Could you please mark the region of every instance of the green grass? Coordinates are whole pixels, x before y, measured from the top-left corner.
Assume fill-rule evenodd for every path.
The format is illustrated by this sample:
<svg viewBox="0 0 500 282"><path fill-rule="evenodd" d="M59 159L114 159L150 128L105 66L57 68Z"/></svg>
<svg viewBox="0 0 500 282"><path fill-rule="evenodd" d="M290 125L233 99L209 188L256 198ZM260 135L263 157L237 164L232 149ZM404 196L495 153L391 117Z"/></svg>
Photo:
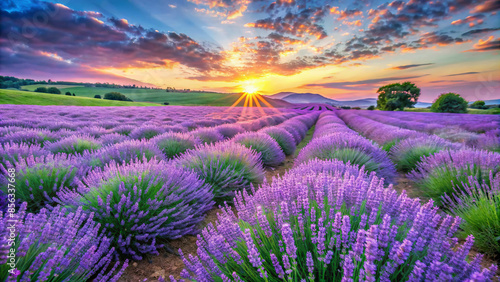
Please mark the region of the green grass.
<svg viewBox="0 0 500 282"><path fill-rule="evenodd" d="M194 92L187 93L173 92L166 92L165 90L151 89L108 88L100 87L84 87L80 86L74 87L66 87L69 85L50 85L50 87L55 87L60 88L63 93L67 91L74 93L78 97L88 97L92 98L96 95L100 95L104 98L104 94L111 92L119 92L136 102L149 102L162 104L167 101L170 105L195 106L230 106L240 98L241 94L208 93ZM270 99L265 99L268 101L275 107L279 107L287 103ZM40 86L46 86L48 85L37 85L23 86L23 89L33 90ZM244 98L238 105L239 106L243 106L244 102ZM263 107L265 107L264 103L260 102Z"/></svg>
<svg viewBox="0 0 500 282"><path fill-rule="evenodd" d="M55 105L78 106L160 106L159 104L140 102L132 102L116 101L74 96L67 96L63 94L47 94L24 91L0 89L0 104L17 104L40 105Z"/></svg>
<svg viewBox="0 0 500 282"><path fill-rule="evenodd" d="M479 109L474 109L468 108L467 111L468 114L500 114L500 108L493 108L485 110ZM404 111L413 112L431 112L431 109L427 108L405 108Z"/></svg>

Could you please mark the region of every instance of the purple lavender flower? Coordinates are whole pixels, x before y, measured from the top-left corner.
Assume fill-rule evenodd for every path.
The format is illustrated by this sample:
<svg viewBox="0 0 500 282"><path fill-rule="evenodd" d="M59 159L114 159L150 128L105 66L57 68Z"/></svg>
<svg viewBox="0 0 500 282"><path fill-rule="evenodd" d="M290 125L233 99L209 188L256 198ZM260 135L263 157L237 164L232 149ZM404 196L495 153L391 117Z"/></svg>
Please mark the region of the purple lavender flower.
<svg viewBox="0 0 500 282"><path fill-rule="evenodd" d="M39 145L35 144L29 145L31 144L19 143L5 143L0 145L0 164L7 168L12 167L17 162L30 156L37 157L47 156L50 152L44 149Z"/></svg>
<svg viewBox="0 0 500 282"><path fill-rule="evenodd" d="M215 128L200 128L189 133L193 136L200 141L197 142L202 143L206 143L210 144L218 142L223 140L224 136Z"/></svg>
<svg viewBox="0 0 500 282"><path fill-rule="evenodd" d="M102 147L102 145L99 141L92 137L88 136L83 136L74 135L67 137L55 142L48 143L43 147L55 154L57 153L74 154L80 154L86 151L91 151L89 152L95 151Z"/></svg>
<svg viewBox="0 0 500 282"><path fill-rule="evenodd" d="M66 280L77 281L87 281L92 277L108 277L104 281L117 281L129 263L127 259L119 271L115 271L119 265L118 261L111 270L109 267L112 262L111 254L115 251L110 246L112 241L99 232L100 226L93 221L93 214L86 215L80 208L73 212L69 212L59 206L50 211L42 208L38 214L26 213L27 204L23 203L12 219L9 214L0 213L0 230L1 238L10 238L11 226L15 225L14 237L16 241L15 256L17 260L16 269L17 279L24 281ZM6 262L10 260L5 253L0 253L0 265L7 266ZM7 270L0 273L0 280L7 281L8 276L14 280ZM2 247L7 245L6 239L2 244Z"/></svg>
<svg viewBox="0 0 500 282"><path fill-rule="evenodd" d="M179 156L189 149L193 149L200 142L194 136L190 134L169 132L161 135L157 136L150 140L150 142L156 145L163 153L167 159L171 159Z"/></svg>
<svg viewBox="0 0 500 282"><path fill-rule="evenodd" d="M245 130L241 125L237 124L225 124L215 127L215 128L224 138L225 139L230 139L234 137L236 135L240 133L243 133Z"/></svg>
<svg viewBox="0 0 500 282"><path fill-rule="evenodd" d="M197 226L204 218L205 214L213 205L211 187L198 178L194 173L161 161L152 160L148 162L135 162L122 166L112 162L102 170L97 169L89 173L83 180L77 191L66 189L59 193L60 201L75 208L80 207L87 212L95 213L95 221L99 222L106 231L108 237L113 239L112 243L118 253L131 256L135 259L142 259L142 255L147 253L158 254L157 249L162 247L161 239L175 239L187 234L194 234L198 232Z"/></svg>
<svg viewBox="0 0 500 282"><path fill-rule="evenodd" d="M189 150L177 159L176 163L180 166L192 169L203 179L213 187L213 192L215 197L218 201L227 200L231 200L237 190L249 190L251 185L256 185L261 183L264 178L264 170L258 153L239 144L231 142L224 143L208 144L197 146L196 149Z"/></svg>
<svg viewBox="0 0 500 282"><path fill-rule="evenodd" d="M150 126L142 126L138 128L132 130L129 135L130 138L139 140L144 139L148 140L154 137L163 133L165 131L160 127L152 125L148 125Z"/></svg>
<svg viewBox="0 0 500 282"><path fill-rule="evenodd" d="M238 143L259 153L263 164L267 166L277 166L285 161L285 155L277 142L268 135L264 133L248 132L236 135L232 140L232 142Z"/></svg>
<svg viewBox="0 0 500 282"><path fill-rule="evenodd" d="M294 140L293 136L284 129L283 129L276 127L268 127L258 131L267 134L276 141L285 154L286 155L291 155L295 152L296 148L295 140Z"/></svg>

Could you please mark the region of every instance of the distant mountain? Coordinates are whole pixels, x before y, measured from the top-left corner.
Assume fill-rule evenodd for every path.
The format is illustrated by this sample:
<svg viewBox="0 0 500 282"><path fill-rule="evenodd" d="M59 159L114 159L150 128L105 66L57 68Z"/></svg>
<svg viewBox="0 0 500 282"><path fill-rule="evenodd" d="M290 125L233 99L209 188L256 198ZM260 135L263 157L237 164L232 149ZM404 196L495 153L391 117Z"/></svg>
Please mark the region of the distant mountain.
<svg viewBox="0 0 500 282"><path fill-rule="evenodd" d="M329 104L335 106L345 106L366 108L372 105L376 106L377 102L377 98L368 98L360 99L349 101L341 101L328 98L325 97L320 94L310 93L281 92L273 95L266 96L266 98L276 99L280 99L287 102L297 104L318 103L322 103ZM430 107L433 103L423 102L419 102L414 106L417 108L423 108ZM494 99L492 100L484 100L486 105L500 104L500 99Z"/></svg>

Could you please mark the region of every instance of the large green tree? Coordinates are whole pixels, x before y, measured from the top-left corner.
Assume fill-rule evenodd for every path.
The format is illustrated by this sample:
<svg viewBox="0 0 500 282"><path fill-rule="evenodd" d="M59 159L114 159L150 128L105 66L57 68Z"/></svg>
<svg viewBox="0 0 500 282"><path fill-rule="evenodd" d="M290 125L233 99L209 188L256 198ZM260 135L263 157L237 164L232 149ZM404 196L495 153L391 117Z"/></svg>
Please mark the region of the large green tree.
<svg viewBox="0 0 500 282"><path fill-rule="evenodd" d="M413 83L407 81L402 83L396 83L383 86L378 89L377 92L379 94L377 102L377 108L388 111L398 110L402 110L406 107L412 108L417 102L420 95L420 89Z"/></svg>

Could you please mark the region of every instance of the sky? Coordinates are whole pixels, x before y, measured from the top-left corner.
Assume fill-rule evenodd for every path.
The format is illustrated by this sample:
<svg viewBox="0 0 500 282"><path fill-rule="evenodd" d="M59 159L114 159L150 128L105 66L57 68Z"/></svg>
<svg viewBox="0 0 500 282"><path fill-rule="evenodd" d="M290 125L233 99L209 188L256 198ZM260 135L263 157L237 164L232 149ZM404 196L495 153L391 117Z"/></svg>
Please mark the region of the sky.
<svg viewBox="0 0 500 282"><path fill-rule="evenodd" d="M460 94L470 101L500 98L500 2L496 0L440 0L378 1L374 0L338 1L192 0L188 1L130 0L78 0L42 1L3 0L0 6L0 74L33 79L91 82L108 82L224 92L256 91L265 95L281 92L316 93L338 100L348 100L377 97L376 90L385 84L408 81L414 82L422 90L420 101L432 102L441 93L454 92Z"/></svg>

